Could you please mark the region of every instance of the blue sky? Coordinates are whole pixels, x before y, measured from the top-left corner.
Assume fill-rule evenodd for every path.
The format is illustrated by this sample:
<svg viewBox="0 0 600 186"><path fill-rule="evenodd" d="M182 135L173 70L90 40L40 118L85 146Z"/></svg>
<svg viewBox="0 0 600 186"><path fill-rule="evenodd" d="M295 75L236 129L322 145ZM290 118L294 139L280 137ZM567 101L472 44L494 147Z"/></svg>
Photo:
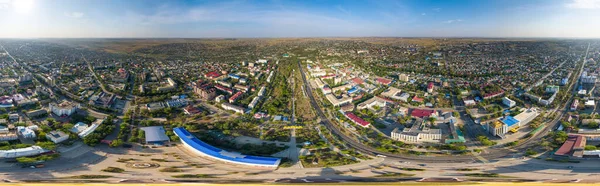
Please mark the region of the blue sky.
<svg viewBox="0 0 600 186"><path fill-rule="evenodd" d="M71 38L92 37L175 37L179 38L214 37L352 37L375 36L412 37L565 37L600 38L600 0L441 0L437 1L421 0L314 0L296 1L278 0L256 1L245 0L223 1L198 0L192 1L116 0L0 0L0 38L27 37L67 37Z"/></svg>

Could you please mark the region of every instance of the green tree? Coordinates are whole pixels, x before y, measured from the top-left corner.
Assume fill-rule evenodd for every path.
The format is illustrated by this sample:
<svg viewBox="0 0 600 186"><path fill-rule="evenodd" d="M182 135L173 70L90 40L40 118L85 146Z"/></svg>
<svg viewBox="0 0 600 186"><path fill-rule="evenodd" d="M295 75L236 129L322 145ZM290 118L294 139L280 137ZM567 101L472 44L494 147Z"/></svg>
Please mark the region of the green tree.
<svg viewBox="0 0 600 186"><path fill-rule="evenodd" d="M48 141L44 141L46 142L37 142L35 145L39 146L47 150L55 150L56 148L56 144L53 144L55 143Z"/></svg>
<svg viewBox="0 0 600 186"><path fill-rule="evenodd" d="M585 148L585 150L589 150L589 151L593 150L597 150L597 147L592 145L586 145Z"/></svg>
<svg viewBox="0 0 600 186"><path fill-rule="evenodd" d="M116 139L112 141L110 145L110 147L119 147L123 145L123 141L119 139Z"/></svg>

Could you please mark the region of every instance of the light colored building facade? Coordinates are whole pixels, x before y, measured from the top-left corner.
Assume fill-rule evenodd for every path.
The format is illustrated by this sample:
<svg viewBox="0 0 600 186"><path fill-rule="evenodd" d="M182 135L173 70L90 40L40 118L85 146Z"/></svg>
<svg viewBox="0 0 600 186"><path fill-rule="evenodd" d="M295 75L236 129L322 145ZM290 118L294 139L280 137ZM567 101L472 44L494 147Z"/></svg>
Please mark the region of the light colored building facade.
<svg viewBox="0 0 600 186"><path fill-rule="evenodd" d="M58 116L69 116L74 113L75 113L78 108L79 108L79 104L66 101L63 101L63 102L59 104L51 103L49 105L51 112Z"/></svg>
<svg viewBox="0 0 600 186"><path fill-rule="evenodd" d="M514 107L516 104L516 102L512 100L507 97L505 97L502 99L502 103L507 106L510 107Z"/></svg>

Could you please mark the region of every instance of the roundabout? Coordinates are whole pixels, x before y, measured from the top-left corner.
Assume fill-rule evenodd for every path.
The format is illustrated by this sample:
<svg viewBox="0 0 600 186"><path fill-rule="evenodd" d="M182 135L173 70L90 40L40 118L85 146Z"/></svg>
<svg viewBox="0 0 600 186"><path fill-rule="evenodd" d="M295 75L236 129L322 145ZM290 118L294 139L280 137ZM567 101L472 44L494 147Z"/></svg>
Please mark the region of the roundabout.
<svg viewBox="0 0 600 186"><path fill-rule="evenodd" d="M128 163L127 162L126 167L130 168L141 169L151 169L160 167L160 164L156 163L144 162L134 162L132 163Z"/></svg>

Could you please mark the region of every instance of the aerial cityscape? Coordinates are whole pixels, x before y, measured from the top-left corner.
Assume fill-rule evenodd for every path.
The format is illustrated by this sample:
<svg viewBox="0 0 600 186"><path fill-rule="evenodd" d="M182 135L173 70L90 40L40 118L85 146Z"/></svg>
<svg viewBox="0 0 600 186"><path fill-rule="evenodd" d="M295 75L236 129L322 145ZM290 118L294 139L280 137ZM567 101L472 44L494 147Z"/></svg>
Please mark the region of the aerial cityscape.
<svg viewBox="0 0 600 186"><path fill-rule="evenodd" d="M363 3L338 1L211 2L181 1L84 1L0 0L0 137L0 179L5 183L339 183L355 182L468 183L477 182L600 183L600 90L596 89L600 82L600 0L533 1L367 1ZM380 19L366 14L379 13ZM543 22L538 29L533 22Z"/></svg>

